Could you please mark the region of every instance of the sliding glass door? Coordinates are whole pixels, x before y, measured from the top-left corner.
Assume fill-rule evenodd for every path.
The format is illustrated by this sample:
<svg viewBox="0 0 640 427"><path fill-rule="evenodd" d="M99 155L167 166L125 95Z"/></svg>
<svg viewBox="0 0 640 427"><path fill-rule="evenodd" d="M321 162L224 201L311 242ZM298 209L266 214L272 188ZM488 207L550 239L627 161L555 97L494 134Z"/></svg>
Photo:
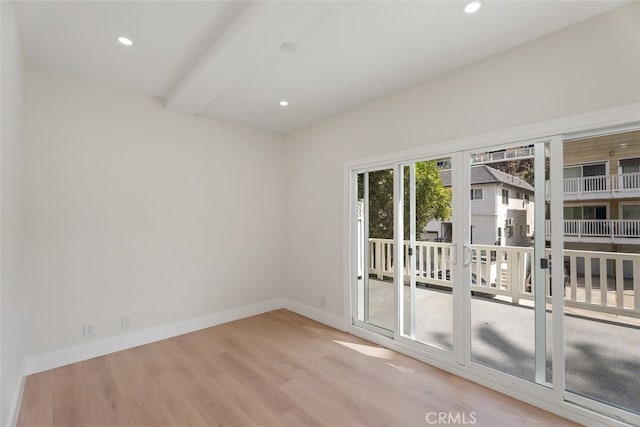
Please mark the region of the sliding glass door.
<svg viewBox="0 0 640 427"><path fill-rule="evenodd" d="M470 302L470 360L474 362L522 379L552 388L552 339L553 329L551 295L552 244L550 229L551 202L549 182L551 146L550 142L540 142L535 144L507 146L497 150L468 152L467 181L470 188L467 216L469 223L466 270Z"/></svg>
<svg viewBox="0 0 640 427"><path fill-rule="evenodd" d="M594 401L601 405L600 409L607 411L605 405L613 406L640 416L640 130L572 139L563 143L564 175L563 181L565 212L563 230L565 241L564 261L567 286L565 302L567 307L564 319L565 330L566 388L569 400L592 407ZM577 174L572 172L596 167L598 172Z"/></svg>
<svg viewBox="0 0 640 427"><path fill-rule="evenodd" d="M640 363L640 214L640 130L566 141L560 136L531 141L407 159L369 169L352 170L350 176L352 247L352 324L386 336L425 355L452 360L472 371L511 384L550 401L575 403L635 423L639 423Z"/></svg>

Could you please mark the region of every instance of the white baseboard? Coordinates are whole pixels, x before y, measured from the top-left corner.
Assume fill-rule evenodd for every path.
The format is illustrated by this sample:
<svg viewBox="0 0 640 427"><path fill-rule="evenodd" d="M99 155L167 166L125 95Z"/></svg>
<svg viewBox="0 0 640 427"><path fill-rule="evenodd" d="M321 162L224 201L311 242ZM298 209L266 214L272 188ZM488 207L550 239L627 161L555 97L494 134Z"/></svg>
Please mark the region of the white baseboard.
<svg viewBox="0 0 640 427"><path fill-rule="evenodd" d="M285 298L283 307L291 311L311 319L332 327L342 331L347 331L348 327L348 323L341 317L318 309L293 300Z"/></svg>
<svg viewBox="0 0 640 427"><path fill-rule="evenodd" d="M148 329L133 332L60 349L27 358L23 375L28 375L115 352L169 338L206 328L279 309L284 307L284 299L279 298L264 302L214 313L196 318L176 322Z"/></svg>
<svg viewBox="0 0 640 427"><path fill-rule="evenodd" d="M18 418L23 395L26 377L25 373L26 365L26 360L23 360L15 391L11 404L8 415L8 426L12 427L16 426Z"/></svg>

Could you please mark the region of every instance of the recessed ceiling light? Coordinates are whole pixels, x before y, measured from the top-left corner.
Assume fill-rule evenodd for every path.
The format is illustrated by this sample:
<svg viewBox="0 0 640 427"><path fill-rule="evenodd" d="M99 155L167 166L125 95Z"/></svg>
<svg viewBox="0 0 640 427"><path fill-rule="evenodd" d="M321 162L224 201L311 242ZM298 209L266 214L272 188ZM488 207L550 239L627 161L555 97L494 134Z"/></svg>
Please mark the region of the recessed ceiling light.
<svg viewBox="0 0 640 427"><path fill-rule="evenodd" d="M128 46L132 46L133 44L132 40L129 38L125 36L118 36L117 39L118 42L123 45Z"/></svg>
<svg viewBox="0 0 640 427"><path fill-rule="evenodd" d="M288 101L285 100L281 100L279 103L280 106L285 107L289 105Z"/></svg>
<svg viewBox="0 0 640 427"><path fill-rule="evenodd" d="M481 0L473 0L466 4L464 8L465 13L470 14L477 12L480 8L481 8L482 4Z"/></svg>
<svg viewBox="0 0 640 427"><path fill-rule="evenodd" d="M280 45L280 49L285 52L287 53L291 53L295 52L297 48L295 44L291 42L285 42Z"/></svg>

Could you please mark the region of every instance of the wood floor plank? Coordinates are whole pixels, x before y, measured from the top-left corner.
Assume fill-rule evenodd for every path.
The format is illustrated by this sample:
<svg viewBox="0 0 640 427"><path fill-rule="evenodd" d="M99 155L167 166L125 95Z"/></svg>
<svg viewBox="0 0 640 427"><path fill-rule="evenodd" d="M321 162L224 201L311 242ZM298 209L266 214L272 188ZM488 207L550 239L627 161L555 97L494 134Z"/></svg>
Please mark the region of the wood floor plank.
<svg viewBox="0 0 640 427"><path fill-rule="evenodd" d="M230 400L226 391L220 384L210 379L222 375L222 370L209 359L211 355L207 355L207 350L192 344L184 345L187 340L183 340L178 343L178 352L186 369L182 370L174 370L171 375L198 412L209 426L252 425L251 419L241 410L237 406L236 402Z"/></svg>
<svg viewBox="0 0 640 427"><path fill-rule="evenodd" d="M207 426L206 422L195 408L176 382L172 374L177 371L181 371L185 375L192 377L194 373L186 366L181 366L176 346L166 340L139 347L136 353L143 357L135 358L138 365L144 376L145 380L150 387L152 395L160 405L162 412L171 425L178 426Z"/></svg>
<svg viewBox="0 0 640 427"><path fill-rule="evenodd" d="M217 378L221 386L223 386L229 395L243 410L251 421L252 425L261 426L272 426L276 427L285 425L279 418L279 417L268 408L268 404L264 401L257 394L253 392L250 385L242 383L230 374L223 374Z"/></svg>
<svg viewBox="0 0 640 427"><path fill-rule="evenodd" d="M206 422L194 407L189 399L180 389L177 383L169 373L164 373L145 380L152 385L151 389L156 400L160 403L166 424L176 426L190 427L207 426Z"/></svg>
<svg viewBox="0 0 640 427"><path fill-rule="evenodd" d="M77 363L58 368L53 371L54 375L53 410L53 426L57 426L80 427L90 425L89 411L85 387L82 374L82 368L80 363Z"/></svg>
<svg viewBox="0 0 640 427"><path fill-rule="evenodd" d="M81 362L88 405L88 411L90 419L90 425L97 426L113 427L120 426L129 426L130 424L128 417L125 412L122 400L105 357L100 357Z"/></svg>
<svg viewBox="0 0 640 427"><path fill-rule="evenodd" d="M320 427L325 425L321 421L308 412L303 410L299 408L294 408L284 413L280 418L284 424L291 427L298 427L302 426L311 427Z"/></svg>
<svg viewBox="0 0 640 427"><path fill-rule="evenodd" d="M285 310L271 312L29 376L27 380L18 427L97 426L361 426L380 425L403 426L425 426L428 412L449 412L475 416L477 426L570 426L574 423L418 361Z"/></svg>
<svg viewBox="0 0 640 427"><path fill-rule="evenodd" d="M22 407L17 424L18 427L51 427L53 424L53 413L54 371L51 370L28 376L25 383L25 390L22 402Z"/></svg>
<svg viewBox="0 0 640 427"><path fill-rule="evenodd" d="M137 426L160 426L168 424L162 414L162 410L159 404L154 398L150 388L145 380L145 378L136 361L133 351L128 350L111 354L106 356L106 360L111 370L114 380L118 387L126 412L131 424Z"/></svg>

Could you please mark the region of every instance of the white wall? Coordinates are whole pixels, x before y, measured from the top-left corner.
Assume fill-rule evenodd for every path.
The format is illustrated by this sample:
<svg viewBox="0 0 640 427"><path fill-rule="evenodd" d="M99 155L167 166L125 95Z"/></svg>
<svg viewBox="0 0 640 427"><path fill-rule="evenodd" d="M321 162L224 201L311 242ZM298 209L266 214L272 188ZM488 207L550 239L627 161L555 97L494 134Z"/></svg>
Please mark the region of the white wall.
<svg viewBox="0 0 640 427"><path fill-rule="evenodd" d="M475 184L471 186L472 189L481 188L483 193L483 198L480 200L470 200L470 209L474 215L494 215L497 213L496 192L500 190L499 186L495 183L488 183L484 184Z"/></svg>
<svg viewBox="0 0 640 427"><path fill-rule="evenodd" d="M497 214L490 215L471 215L470 224L472 228L471 235L471 240L473 244L486 245L495 245L498 240L497 233L497 228L498 226L502 227L504 233L504 222L500 225ZM502 242L504 242L504 237L502 237Z"/></svg>
<svg viewBox="0 0 640 427"><path fill-rule="evenodd" d="M634 2L629 5L584 22L392 96L364 105L321 123L287 135L287 264L288 296L296 301L339 315L343 314L342 264L345 257L342 251L343 161L367 156L587 112L639 102L640 96L640 3ZM320 302L326 296L326 308L322 308Z"/></svg>
<svg viewBox="0 0 640 427"><path fill-rule="evenodd" d="M37 68L27 67L25 76L24 201L25 271L28 302L28 355L38 355L48 351L123 333L120 329L120 316L131 315L131 332L277 298L283 295L284 145L280 135L199 117L189 117L165 110L160 101ZM82 332L84 322L94 323L95 337L83 339Z"/></svg>
<svg viewBox="0 0 640 427"><path fill-rule="evenodd" d="M1 44L1 70L0 159L1 184L0 189L0 234L1 240L0 273L0 305L1 313L0 360L1 386L0 395L0 425L7 425L10 420L22 379L21 375L25 348L21 269L21 184L23 77L24 59L21 42L18 32L12 4L3 1L0 6L2 15L0 36Z"/></svg>

